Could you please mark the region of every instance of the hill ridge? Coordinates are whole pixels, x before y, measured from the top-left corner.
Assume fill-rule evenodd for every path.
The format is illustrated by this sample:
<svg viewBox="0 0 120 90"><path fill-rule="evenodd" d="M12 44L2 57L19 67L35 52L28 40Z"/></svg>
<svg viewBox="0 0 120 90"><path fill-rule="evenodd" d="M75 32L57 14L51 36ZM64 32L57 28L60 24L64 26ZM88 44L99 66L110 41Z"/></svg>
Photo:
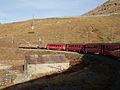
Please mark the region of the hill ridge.
<svg viewBox="0 0 120 90"><path fill-rule="evenodd" d="M85 14L82 15L84 16L97 15L103 15L107 14L120 13L120 0L109 0L107 1L93 10L90 11Z"/></svg>

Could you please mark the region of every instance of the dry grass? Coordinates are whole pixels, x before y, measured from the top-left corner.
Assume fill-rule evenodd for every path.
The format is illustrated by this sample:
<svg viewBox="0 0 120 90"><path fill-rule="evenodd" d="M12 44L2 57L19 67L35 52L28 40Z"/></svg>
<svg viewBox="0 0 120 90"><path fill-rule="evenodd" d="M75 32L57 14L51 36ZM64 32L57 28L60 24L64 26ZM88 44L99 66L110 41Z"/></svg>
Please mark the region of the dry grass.
<svg viewBox="0 0 120 90"><path fill-rule="evenodd" d="M0 46L3 47L17 47L21 44L34 44L41 45L45 46L48 43L71 43L96 42L119 42L120 38L120 27L119 29L120 23L120 17L118 14L117 16L93 17L87 17L69 18L63 18L45 19L38 19L34 20L34 24L35 28L34 30L31 30L31 26L32 20L27 21L18 23L14 23L2 25L0 25Z"/></svg>

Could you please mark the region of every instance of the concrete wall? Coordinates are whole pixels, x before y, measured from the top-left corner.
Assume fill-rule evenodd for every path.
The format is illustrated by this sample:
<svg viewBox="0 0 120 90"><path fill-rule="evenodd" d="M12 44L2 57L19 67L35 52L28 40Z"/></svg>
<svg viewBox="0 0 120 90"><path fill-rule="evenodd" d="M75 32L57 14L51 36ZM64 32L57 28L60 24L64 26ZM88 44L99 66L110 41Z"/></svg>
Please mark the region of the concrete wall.
<svg viewBox="0 0 120 90"><path fill-rule="evenodd" d="M66 63L51 63L37 64L28 64L27 67L27 73L30 77L32 75L43 74L52 73L61 71L65 70L69 68L69 62L64 62Z"/></svg>

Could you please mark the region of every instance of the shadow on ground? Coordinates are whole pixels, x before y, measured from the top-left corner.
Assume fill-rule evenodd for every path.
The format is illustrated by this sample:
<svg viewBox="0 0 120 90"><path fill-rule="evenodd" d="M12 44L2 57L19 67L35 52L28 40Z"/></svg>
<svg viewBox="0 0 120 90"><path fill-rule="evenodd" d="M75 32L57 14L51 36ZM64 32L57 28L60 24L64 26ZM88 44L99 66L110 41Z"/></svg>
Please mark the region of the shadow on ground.
<svg viewBox="0 0 120 90"><path fill-rule="evenodd" d="M118 61L107 57L95 55L94 55L87 54L82 57L83 61L76 65L71 67L67 70L62 73L58 74L50 75L34 80L33 80L19 84L17 84L13 86L2 89L3 90L120 90L120 84L119 86L120 80L120 62Z"/></svg>

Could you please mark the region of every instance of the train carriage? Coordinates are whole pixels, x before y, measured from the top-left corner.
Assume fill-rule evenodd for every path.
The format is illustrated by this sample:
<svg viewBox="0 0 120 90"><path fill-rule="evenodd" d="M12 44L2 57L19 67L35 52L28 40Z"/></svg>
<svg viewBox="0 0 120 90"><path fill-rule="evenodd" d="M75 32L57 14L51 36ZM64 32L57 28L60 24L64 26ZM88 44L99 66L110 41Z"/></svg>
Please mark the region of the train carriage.
<svg viewBox="0 0 120 90"><path fill-rule="evenodd" d="M105 54L108 55L112 52L116 52L120 50L120 43L107 43L106 45L105 43L104 51L105 49Z"/></svg>
<svg viewBox="0 0 120 90"><path fill-rule="evenodd" d="M84 52L85 50L85 45L83 44L66 44L66 50L71 51Z"/></svg>
<svg viewBox="0 0 120 90"><path fill-rule="evenodd" d="M61 50L72 51L83 52L85 48L85 45L81 44L47 44L47 49L57 50Z"/></svg>
<svg viewBox="0 0 120 90"><path fill-rule="evenodd" d="M102 54L103 53L102 46L103 48L103 44L97 43L88 43L87 45L86 43L85 50L87 53L98 54Z"/></svg>
<svg viewBox="0 0 120 90"><path fill-rule="evenodd" d="M113 57L120 58L120 50L117 50L113 51L109 51L109 55Z"/></svg>
<svg viewBox="0 0 120 90"><path fill-rule="evenodd" d="M66 50L66 44L47 44L47 49L56 50Z"/></svg>

